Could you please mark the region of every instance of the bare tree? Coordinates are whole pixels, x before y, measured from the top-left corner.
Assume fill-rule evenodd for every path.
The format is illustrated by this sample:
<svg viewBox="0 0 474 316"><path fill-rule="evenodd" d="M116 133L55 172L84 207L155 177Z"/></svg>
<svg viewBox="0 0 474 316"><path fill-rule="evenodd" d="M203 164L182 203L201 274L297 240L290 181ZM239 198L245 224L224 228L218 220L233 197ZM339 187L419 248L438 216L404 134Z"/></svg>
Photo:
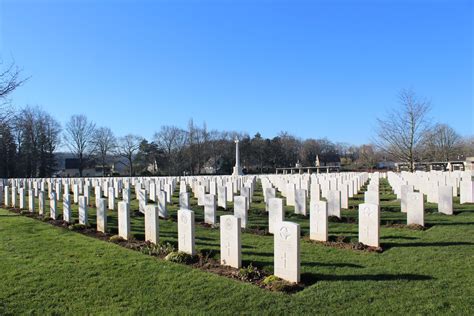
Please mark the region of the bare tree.
<svg viewBox="0 0 474 316"><path fill-rule="evenodd" d="M133 163L134 161L135 155L139 149L142 138L138 136L129 134L125 136L120 138L119 138L116 150L116 153L121 157L126 159L129 170L129 174L131 177L134 173L134 167Z"/></svg>
<svg viewBox="0 0 474 316"><path fill-rule="evenodd" d="M437 160L444 161L448 161L457 158L458 155L461 154L462 148L462 139L460 135L451 127L445 124L436 124L426 138L425 147L426 154L432 159Z"/></svg>
<svg viewBox="0 0 474 316"><path fill-rule="evenodd" d="M12 113L11 109L8 106L8 98L11 93L25 82L29 78L23 79L20 76L21 72L18 68L13 62L8 65L4 66L4 62L0 60L0 116L0 121L4 122Z"/></svg>
<svg viewBox="0 0 474 316"><path fill-rule="evenodd" d="M82 177L83 170L87 161L91 156L94 151L94 147L95 125L93 122L89 122L85 115L73 115L68 122L65 127L65 131L64 138L66 144L72 152L77 156L79 163L79 175Z"/></svg>
<svg viewBox="0 0 474 316"><path fill-rule="evenodd" d="M386 119L377 119L378 124L376 145L394 159L399 161L408 163L410 171L414 172L414 165L419 157L422 143L430 128L430 124L427 118L430 108L430 102L426 100L418 98L412 90L402 90L399 94L399 101L400 107L391 111L388 115Z"/></svg>
<svg viewBox="0 0 474 316"><path fill-rule="evenodd" d="M101 163L104 177L106 174L107 159L115 149L117 145L116 139L111 129L106 127L101 127L96 129L94 139L94 146L98 157Z"/></svg>
<svg viewBox="0 0 474 316"><path fill-rule="evenodd" d="M154 137L154 141L160 149L164 151L166 155L166 163L168 171L168 175L171 175L176 167L180 163L176 159L178 155L182 150L185 144L186 140L186 131L183 130L175 126L162 126L159 132L155 133Z"/></svg>

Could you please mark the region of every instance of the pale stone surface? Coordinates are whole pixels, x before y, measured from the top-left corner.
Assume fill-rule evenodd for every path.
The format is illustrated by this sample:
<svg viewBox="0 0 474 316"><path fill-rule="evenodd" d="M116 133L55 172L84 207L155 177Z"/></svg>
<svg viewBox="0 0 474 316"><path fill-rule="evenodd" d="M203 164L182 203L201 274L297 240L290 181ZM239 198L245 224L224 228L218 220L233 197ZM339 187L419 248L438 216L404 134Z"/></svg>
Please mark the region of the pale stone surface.
<svg viewBox="0 0 474 316"><path fill-rule="evenodd" d="M145 212L145 208L147 203L147 197L146 190L144 189L138 189L138 197L137 197L139 204L139 212L143 213Z"/></svg>
<svg viewBox="0 0 474 316"><path fill-rule="evenodd" d="M0 186L0 204L1 206L4 202L4 186Z"/></svg>
<svg viewBox="0 0 474 316"><path fill-rule="evenodd" d="M296 185L293 183L288 183L286 189L286 205L290 206L294 206L295 204L295 197Z"/></svg>
<svg viewBox="0 0 474 316"><path fill-rule="evenodd" d="M129 188L126 188L122 189L122 198L124 202L130 203L130 199L131 193Z"/></svg>
<svg viewBox="0 0 474 316"><path fill-rule="evenodd" d="M101 187L100 186L96 186L94 189L95 204L97 208L98 206L99 199L102 197ZM74 202L77 203L79 202Z"/></svg>
<svg viewBox="0 0 474 316"><path fill-rule="evenodd" d="M14 186L12 186L11 195L11 207L15 208L16 206L17 192L17 188Z"/></svg>
<svg viewBox="0 0 474 316"><path fill-rule="evenodd" d="M88 225L88 213L87 198L84 196L79 196L78 202L79 204L78 208L79 212L79 224Z"/></svg>
<svg viewBox="0 0 474 316"><path fill-rule="evenodd" d="M274 275L290 282L300 282L300 227L298 224L290 222L282 221L276 225L274 237Z"/></svg>
<svg viewBox="0 0 474 316"><path fill-rule="evenodd" d="M235 196L234 199L234 216L240 218L241 222L241 227L243 228L247 228L248 209L247 208L247 198L243 196Z"/></svg>
<svg viewBox="0 0 474 316"><path fill-rule="evenodd" d="M311 183L310 196L310 200L313 201L319 201L320 199L320 184L318 183Z"/></svg>
<svg viewBox="0 0 474 316"><path fill-rule="evenodd" d="M336 190L329 190L328 193L327 197L328 209L328 216L335 216L339 218L341 218L340 197L340 191Z"/></svg>
<svg viewBox="0 0 474 316"><path fill-rule="evenodd" d="M90 195L91 197L90 192L90 187L87 185L86 184L83 188L83 194L86 199L86 200L88 204L90 200L91 202Z"/></svg>
<svg viewBox="0 0 474 316"><path fill-rule="evenodd" d="M342 184L340 185L341 201L341 208L344 209L348 209L349 207L349 202L348 185L346 184Z"/></svg>
<svg viewBox="0 0 474 316"><path fill-rule="evenodd" d="M187 192L180 192L179 195L179 207L182 209L190 209L189 197L189 193Z"/></svg>
<svg viewBox="0 0 474 316"><path fill-rule="evenodd" d="M77 204L78 203L79 191L79 187L76 183L74 186L73 184L73 200L74 204ZM95 195L96 199L98 198L97 195ZM100 188L99 189L100 191ZM100 193L99 194L100 196Z"/></svg>
<svg viewBox="0 0 474 316"><path fill-rule="evenodd" d="M68 223L71 223L72 221L72 215L71 204L70 195L68 194L64 194L63 197L63 220Z"/></svg>
<svg viewBox="0 0 474 316"><path fill-rule="evenodd" d="M157 194L159 216L163 218L168 218L168 214L167 207L166 202L167 204L167 194L165 191L159 190Z"/></svg>
<svg viewBox="0 0 474 316"><path fill-rule="evenodd" d="M34 212L35 210L35 199L33 190L29 189L31 190L28 190L28 209L30 212Z"/></svg>
<svg viewBox="0 0 474 316"><path fill-rule="evenodd" d="M3 204L6 208L8 206L10 198L9 194L10 192L9 186L5 186L4 189L4 197Z"/></svg>
<svg viewBox="0 0 474 316"><path fill-rule="evenodd" d="M406 213L407 213L408 201L408 193L415 191L413 185L401 185L400 189L401 207L401 212Z"/></svg>
<svg viewBox="0 0 474 316"><path fill-rule="evenodd" d="M38 211L39 215L44 215L45 211L45 193L44 191L40 191L38 194Z"/></svg>
<svg viewBox="0 0 474 316"><path fill-rule="evenodd" d="M374 204L378 205L380 204L379 199L379 192L377 191L366 191L364 194L364 202L368 204Z"/></svg>
<svg viewBox="0 0 474 316"><path fill-rule="evenodd" d="M159 211L157 206L153 205L148 205L146 206L145 215L145 240L150 242L156 245L159 241Z"/></svg>
<svg viewBox="0 0 474 316"><path fill-rule="evenodd" d="M423 194L418 192L407 192L406 194L407 204L406 208L407 216L407 225L414 224L424 226L424 205Z"/></svg>
<svg viewBox="0 0 474 316"><path fill-rule="evenodd" d="M461 204L470 203L474 203L474 181L466 180L462 180L460 183L460 202Z"/></svg>
<svg viewBox="0 0 474 316"><path fill-rule="evenodd" d="M275 227L280 222L284 221L284 217L283 200L280 198L271 198L268 200L269 210L268 214L269 218L269 233L274 233Z"/></svg>
<svg viewBox="0 0 474 316"><path fill-rule="evenodd" d="M379 247L380 225L380 215L379 206L376 204L362 203L364 204L359 204L359 242L369 246L375 247Z"/></svg>
<svg viewBox="0 0 474 316"><path fill-rule="evenodd" d="M265 191L265 198L266 208L266 212L269 212L269 200L276 197L276 189L274 188L266 188Z"/></svg>
<svg viewBox="0 0 474 316"><path fill-rule="evenodd" d="M106 233L107 229L107 213L106 206L107 200L104 198L100 198L100 197L96 199L97 208L96 212L97 216L97 231L104 233Z"/></svg>
<svg viewBox="0 0 474 316"><path fill-rule="evenodd" d="M20 209L24 209L26 208L25 205L26 207L25 198L25 190L24 188L20 188L18 191L19 195L19 207Z"/></svg>
<svg viewBox="0 0 474 316"><path fill-rule="evenodd" d="M217 189L218 199L217 203L218 207L220 207L224 209L227 209L227 190L225 186L218 186Z"/></svg>
<svg viewBox="0 0 474 316"><path fill-rule="evenodd" d="M295 214L306 215L306 190L302 189L297 189L295 192Z"/></svg>
<svg viewBox="0 0 474 316"><path fill-rule="evenodd" d="M227 197L227 202L233 202L234 200L234 192L233 183L229 181L226 185Z"/></svg>
<svg viewBox="0 0 474 316"><path fill-rule="evenodd" d="M204 204L205 189L205 186L201 185L197 187L197 203L199 206L203 206Z"/></svg>
<svg viewBox="0 0 474 316"><path fill-rule="evenodd" d="M193 255L195 254L195 237L194 212L190 210L186 210L180 209L178 212L178 247L179 251L187 253Z"/></svg>
<svg viewBox="0 0 474 316"><path fill-rule="evenodd" d="M328 241L328 209L327 202L323 201L319 201L315 200L310 202L310 239L320 241Z"/></svg>
<svg viewBox="0 0 474 316"><path fill-rule="evenodd" d="M50 218L55 219L57 218L57 203L56 194L55 192L51 192L50 199Z"/></svg>
<svg viewBox="0 0 474 316"><path fill-rule="evenodd" d="M220 217L220 260L221 264L237 268L241 268L241 228L240 219L232 215L224 215Z"/></svg>
<svg viewBox="0 0 474 316"><path fill-rule="evenodd" d="M452 187L450 186L440 186L438 189L438 211L441 213L448 215L453 215L453 206Z"/></svg>
<svg viewBox="0 0 474 316"><path fill-rule="evenodd" d="M247 209L247 211L250 207L251 199L251 191L249 187L243 187L241 190L241 196L242 196L246 197Z"/></svg>
<svg viewBox="0 0 474 316"><path fill-rule="evenodd" d="M130 233L130 211L129 204L126 202L122 201L118 203L118 235L124 239L127 240L131 237Z"/></svg>
<svg viewBox="0 0 474 316"><path fill-rule="evenodd" d="M153 181L151 184L150 182L149 196L149 200L156 202L156 198L157 194L156 189L156 185ZM148 208L148 205L147 206ZM145 212L146 214L146 211Z"/></svg>
<svg viewBox="0 0 474 316"><path fill-rule="evenodd" d="M115 192L113 187L109 187L108 190L108 209L110 210L114 210L115 202Z"/></svg>
<svg viewBox="0 0 474 316"><path fill-rule="evenodd" d="M216 202L215 195L211 194L206 194L204 200L204 222L208 224L212 225L216 224Z"/></svg>

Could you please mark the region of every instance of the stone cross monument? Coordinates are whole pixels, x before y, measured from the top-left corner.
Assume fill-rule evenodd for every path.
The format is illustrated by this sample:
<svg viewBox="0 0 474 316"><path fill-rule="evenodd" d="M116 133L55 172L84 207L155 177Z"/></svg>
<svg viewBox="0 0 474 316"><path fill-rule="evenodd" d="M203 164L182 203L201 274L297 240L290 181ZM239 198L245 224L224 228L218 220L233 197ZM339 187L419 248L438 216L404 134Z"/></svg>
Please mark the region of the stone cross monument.
<svg viewBox="0 0 474 316"><path fill-rule="evenodd" d="M232 175L234 176L243 175L242 169L240 165L239 148L239 140L236 138L234 141L236 145L236 162L234 168L233 166L233 171Z"/></svg>

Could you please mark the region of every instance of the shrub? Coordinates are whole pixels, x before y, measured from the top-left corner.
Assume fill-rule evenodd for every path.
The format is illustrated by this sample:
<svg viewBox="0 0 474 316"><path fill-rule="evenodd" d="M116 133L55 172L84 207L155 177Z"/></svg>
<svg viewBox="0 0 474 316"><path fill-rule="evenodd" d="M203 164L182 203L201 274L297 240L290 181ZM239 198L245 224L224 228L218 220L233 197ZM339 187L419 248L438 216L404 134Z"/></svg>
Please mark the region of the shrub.
<svg viewBox="0 0 474 316"><path fill-rule="evenodd" d="M263 285L267 288L272 291L287 292L292 292L296 290L298 286L298 285L289 282L279 278L274 275L270 275L265 278L262 282Z"/></svg>
<svg viewBox="0 0 474 316"><path fill-rule="evenodd" d="M70 225L68 228L73 231L80 231L86 229L86 226L82 224L72 224L74 225Z"/></svg>
<svg viewBox="0 0 474 316"><path fill-rule="evenodd" d="M240 279L247 281L255 281L262 278L263 274L262 271L259 270L250 263L247 267L241 268L239 271L239 275Z"/></svg>
<svg viewBox="0 0 474 316"><path fill-rule="evenodd" d="M124 240L121 236L117 235L114 235L110 237L109 241L116 243L124 241Z"/></svg>
<svg viewBox="0 0 474 316"><path fill-rule="evenodd" d="M159 242L158 244L154 244L149 242L145 242L147 243L140 249L142 253L154 256L157 256L166 255L170 253L175 251L175 247L171 244L168 242Z"/></svg>
<svg viewBox="0 0 474 316"><path fill-rule="evenodd" d="M184 252L174 251L172 252L170 252L165 258L165 260L172 262L185 264L189 264L193 262L195 258L191 255Z"/></svg>

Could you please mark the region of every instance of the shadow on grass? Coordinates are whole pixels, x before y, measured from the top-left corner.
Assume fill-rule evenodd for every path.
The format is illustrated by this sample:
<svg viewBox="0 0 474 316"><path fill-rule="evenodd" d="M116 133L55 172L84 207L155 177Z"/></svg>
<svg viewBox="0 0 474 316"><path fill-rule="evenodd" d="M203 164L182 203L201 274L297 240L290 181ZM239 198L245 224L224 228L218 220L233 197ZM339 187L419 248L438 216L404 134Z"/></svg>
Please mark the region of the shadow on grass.
<svg viewBox="0 0 474 316"><path fill-rule="evenodd" d="M308 273L301 273L301 283L307 286L314 284L319 281L398 281L402 280L415 281L425 281L435 279L432 277L427 275L409 274L377 274L371 275L367 274L359 275L327 275Z"/></svg>
<svg viewBox="0 0 474 316"><path fill-rule="evenodd" d="M453 226L470 225L474 225L474 222L430 222L430 225L437 226L437 225L444 226Z"/></svg>
<svg viewBox="0 0 474 316"><path fill-rule="evenodd" d="M383 243L382 246L385 250L392 248L403 247L440 247L457 246L461 246L474 245L474 243L470 242L416 242L412 243Z"/></svg>
<svg viewBox="0 0 474 316"><path fill-rule="evenodd" d="M302 266L315 267L339 267L358 268L364 268L364 266L356 264L348 263L329 263L309 262L302 262L301 264Z"/></svg>
<svg viewBox="0 0 474 316"><path fill-rule="evenodd" d="M416 237L400 236L384 236L380 238L383 239L394 239L411 240L416 240L421 238Z"/></svg>
<svg viewBox="0 0 474 316"><path fill-rule="evenodd" d="M274 253L266 252L252 252L244 251L243 254L253 256L257 256L270 257L274 257Z"/></svg>

